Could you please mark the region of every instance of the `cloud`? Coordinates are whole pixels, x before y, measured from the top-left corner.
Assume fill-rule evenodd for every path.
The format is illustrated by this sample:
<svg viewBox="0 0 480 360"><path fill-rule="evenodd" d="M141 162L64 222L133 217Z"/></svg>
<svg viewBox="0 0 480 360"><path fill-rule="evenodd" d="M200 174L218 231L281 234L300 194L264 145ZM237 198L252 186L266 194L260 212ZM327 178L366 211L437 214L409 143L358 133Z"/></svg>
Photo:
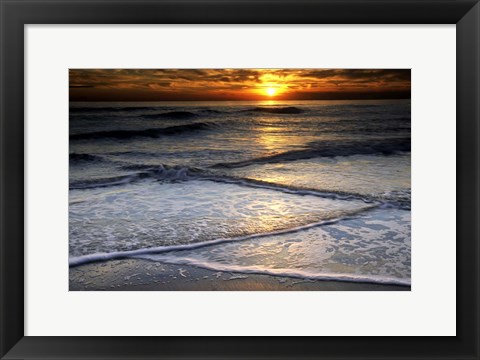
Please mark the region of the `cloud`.
<svg viewBox="0 0 480 360"><path fill-rule="evenodd" d="M338 92L373 91L377 94L382 91L388 92L395 91L410 91L410 70L402 69L70 69L70 89L71 99L94 99L97 94L109 98L114 97L105 94L122 94L121 99L128 98L128 93L135 99L141 98L141 94L147 98L162 96L169 99L204 98L210 95L212 99L221 97L228 93L233 99L257 99L263 95L267 87L276 87L279 98L298 98L299 94L311 92ZM148 92L154 92L154 96L150 96ZM308 98L314 95L309 94Z"/></svg>

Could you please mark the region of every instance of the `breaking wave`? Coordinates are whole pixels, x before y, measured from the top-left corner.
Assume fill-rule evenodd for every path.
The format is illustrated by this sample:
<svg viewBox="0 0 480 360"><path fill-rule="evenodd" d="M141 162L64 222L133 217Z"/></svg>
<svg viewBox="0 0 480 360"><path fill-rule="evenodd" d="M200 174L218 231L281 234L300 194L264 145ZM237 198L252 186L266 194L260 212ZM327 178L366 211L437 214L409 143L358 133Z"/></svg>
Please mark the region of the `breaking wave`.
<svg viewBox="0 0 480 360"><path fill-rule="evenodd" d="M147 179L160 180L168 180L173 181L186 180L193 177L197 170L183 167L174 167L163 165L154 166L142 165L127 165L123 167L126 170L145 170L133 174L102 178L98 179L85 180L75 181L70 183L70 189L84 189L93 188L114 186L137 182L138 181Z"/></svg>
<svg viewBox="0 0 480 360"><path fill-rule="evenodd" d="M191 123L193 124L180 125L162 128L158 128L139 130L122 130L102 131L70 135L70 140L81 140L104 139L129 139L137 137L141 137L156 138L162 136L176 135L191 132L195 132L208 129L214 125L213 123Z"/></svg>
<svg viewBox="0 0 480 360"><path fill-rule="evenodd" d="M176 166L162 165L125 164L120 168L129 171L137 171L136 173L126 175L96 179L75 181L70 183L70 189L86 189L115 186L138 182L144 180L169 181L178 181L199 180L210 181L227 184L233 184L248 187L276 191L288 194L304 196L313 196L330 199L339 200L354 200L361 201L367 204L375 204L384 207L391 207L403 209L410 209L411 204L410 200L411 196L410 192L406 193L395 192L368 196L361 194L330 190L322 190L310 188L287 185L253 179L216 174L201 169Z"/></svg>
<svg viewBox="0 0 480 360"><path fill-rule="evenodd" d="M280 114L298 114L303 113L303 110L299 108L295 107L256 107L251 109L243 110L243 112L250 112Z"/></svg>
<svg viewBox="0 0 480 360"><path fill-rule="evenodd" d="M307 149L299 150L289 151L269 156L255 158L243 161L223 163L218 163L212 166L215 168L236 168L243 167L255 164L278 163L288 161L303 160L318 157L330 157L360 155L390 155L402 152L409 152L411 149L411 143L410 138L399 138L395 139L379 140L371 139L367 141L330 141L312 142Z"/></svg>
<svg viewBox="0 0 480 360"><path fill-rule="evenodd" d="M189 119L199 116L196 114L191 112L185 111L171 111L171 112L148 114L141 115L142 118L149 119L161 119L165 118L172 119Z"/></svg>
<svg viewBox="0 0 480 360"><path fill-rule="evenodd" d="M87 114L92 113L100 113L120 111L142 111L155 110L159 110L159 108L157 107L134 107L130 106L132 107L70 107L69 111L71 112L69 113L83 113Z"/></svg>
<svg viewBox="0 0 480 360"><path fill-rule="evenodd" d="M170 111L166 108L158 107L86 107L74 107L70 109L70 115L87 115L91 116L96 114L104 116L106 115L117 116L134 116L147 119L190 119L206 115L215 115L224 113L224 111L213 109L200 109L196 112L181 110Z"/></svg>

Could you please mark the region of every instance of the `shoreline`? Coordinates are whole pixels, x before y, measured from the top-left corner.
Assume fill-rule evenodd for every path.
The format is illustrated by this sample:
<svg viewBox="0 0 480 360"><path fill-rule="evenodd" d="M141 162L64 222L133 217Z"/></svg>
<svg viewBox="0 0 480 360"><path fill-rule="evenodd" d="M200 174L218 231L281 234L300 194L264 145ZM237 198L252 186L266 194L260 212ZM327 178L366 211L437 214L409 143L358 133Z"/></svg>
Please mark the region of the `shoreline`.
<svg viewBox="0 0 480 360"><path fill-rule="evenodd" d="M259 274L249 274L209 270L189 265L176 265L137 259L121 259L87 264L69 268L69 291L411 291L411 286L324 280L315 280Z"/></svg>

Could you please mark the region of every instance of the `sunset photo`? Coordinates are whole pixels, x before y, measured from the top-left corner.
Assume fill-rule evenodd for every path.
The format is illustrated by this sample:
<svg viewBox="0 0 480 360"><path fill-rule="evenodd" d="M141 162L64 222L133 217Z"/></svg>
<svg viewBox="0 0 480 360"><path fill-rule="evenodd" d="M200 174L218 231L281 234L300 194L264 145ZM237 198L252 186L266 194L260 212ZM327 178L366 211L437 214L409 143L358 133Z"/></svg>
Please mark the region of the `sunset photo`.
<svg viewBox="0 0 480 360"><path fill-rule="evenodd" d="M411 69L69 69L69 291L410 291L411 284Z"/></svg>

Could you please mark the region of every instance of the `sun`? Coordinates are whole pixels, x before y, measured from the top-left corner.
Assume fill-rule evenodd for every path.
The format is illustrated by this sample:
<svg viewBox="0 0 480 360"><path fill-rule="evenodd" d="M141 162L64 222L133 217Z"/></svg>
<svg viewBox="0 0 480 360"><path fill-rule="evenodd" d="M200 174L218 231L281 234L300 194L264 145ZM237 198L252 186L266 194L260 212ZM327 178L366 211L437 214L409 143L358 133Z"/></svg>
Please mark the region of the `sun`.
<svg viewBox="0 0 480 360"><path fill-rule="evenodd" d="M271 87L267 88L266 91L267 95L272 96L274 96L276 93L276 89Z"/></svg>

